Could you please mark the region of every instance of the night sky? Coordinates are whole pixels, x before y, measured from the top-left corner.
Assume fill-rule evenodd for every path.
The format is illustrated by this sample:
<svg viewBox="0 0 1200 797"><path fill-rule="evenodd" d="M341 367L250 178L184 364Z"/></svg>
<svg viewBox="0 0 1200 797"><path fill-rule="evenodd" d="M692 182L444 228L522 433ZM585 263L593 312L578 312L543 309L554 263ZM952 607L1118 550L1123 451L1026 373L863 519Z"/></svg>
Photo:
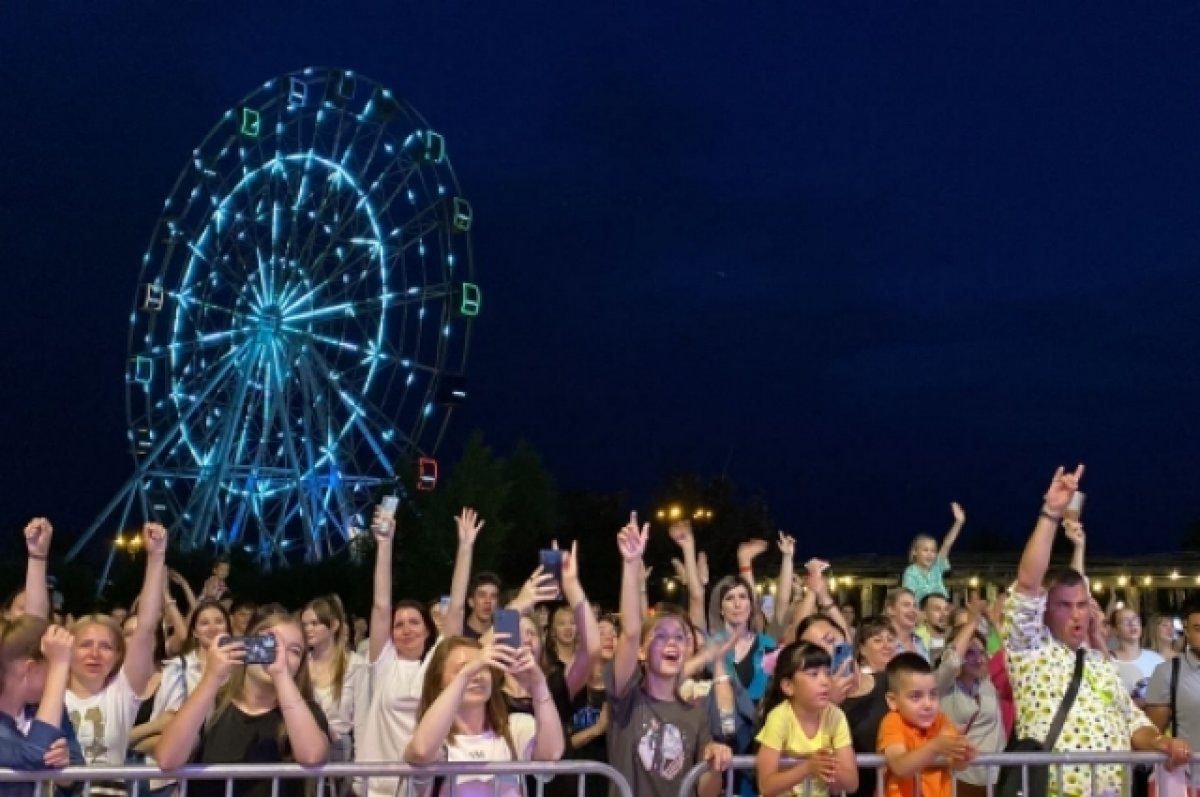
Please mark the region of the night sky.
<svg viewBox="0 0 1200 797"><path fill-rule="evenodd" d="M1200 4L1018 3L373 2L9 2L0 7L0 133L3 374L0 524L16 531L31 514L50 514L67 536L87 523L133 470L125 439L124 374L128 315L144 250L160 209L189 154L224 111L269 78L309 65L347 66L394 89L445 135L457 176L476 213L472 240L484 302L468 366L471 397L441 454L452 460L469 430L480 428L501 453L523 435L535 443L563 488L624 489L643 502L671 471L727 472L745 493L764 492L781 524L814 552L903 551L916 531L943 532L952 498L967 506L968 525L1024 534L1055 465L1087 462L1088 531L1094 551L1170 550L1200 511L1195 497L1200 276Z"/></svg>

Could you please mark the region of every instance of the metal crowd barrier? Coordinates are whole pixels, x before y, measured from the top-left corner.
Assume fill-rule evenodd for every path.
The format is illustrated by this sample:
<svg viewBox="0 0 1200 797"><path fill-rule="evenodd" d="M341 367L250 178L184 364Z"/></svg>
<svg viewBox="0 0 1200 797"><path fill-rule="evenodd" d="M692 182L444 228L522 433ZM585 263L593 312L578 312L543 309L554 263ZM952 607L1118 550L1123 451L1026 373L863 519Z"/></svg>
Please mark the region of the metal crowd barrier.
<svg viewBox="0 0 1200 797"><path fill-rule="evenodd" d="M1096 752L1081 753L1056 753L1038 752L981 754L971 762L970 767L1021 767L1022 792L1029 795L1029 766L1050 766L1049 791L1054 794L1065 795L1062 785L1063 766L1088 766L1091 774L1091 793L1096 796L1102 793L1097 788L1096 765L1117 765L1123 767L1125 784L1124 794L1128 794L1134 767L1138 765L1153 767L1156 773L1160 772L1166 756L1153 752ZM875 797L885 797L884 756L877 754L855 754L859 769L876 769L879 775L876 787ZM755 756L734 756L724 779L724 794L729 797L734 793L734 771L753 771L755 767ZM679 793L680 797L695 797L700 777L709 771L707 764L698 764L688 772L681 784ZM1188 771L1188 790L1191 795L1200 787L1200 767L1194 765L1200 760L1199 754L1193 756ZM921 785L919 776L914 776L914 796L920 797ZM803 797L811 797L812 782L806 780ZM783 759L783 764L799 764L805 759L800 757L793 759ZM986 797L994 797L995 783L986 786ZM952 797L957 797L957 780L952 780ZM1112 793L1112 797L1120 797L1120 793Z"/></svg>
<svg viewBox="0 0 1200 797"><path fill-rule="evenodd" d="M132 783L154 780L176 780L179 785L177 797L187 797L187 783L197 780L225 780L225 797L232 797L234 782L271 780L271 797L278 797L280 781L301 779L317 782L317 794L324 794L325 781L333 779L349 780L366 777L419 778L445 777L441 794L453 797L460 787L455 776L532 776L537 778L537 797L541 797L545 780L557 776L577 776L579 797L584 797L588 777L599 777L615 783L619 797L634 797L630 786L618 772L607 764L588 761L560 761L556 762L482 762L437 764L417 766L391 763L365 764L344 763L310 767L291 764L191 765L167 772L151 766L115 766L73 767L56 770L20 771L0 768L0 792L8 792L12 787L4 784L29 784L33 797L50 797L51 790L46 787L53 782L83 783L82 797L90 797L92 784L117 781ZM491 784L493 795L498 795L501 783L494 779Z"/></svg>

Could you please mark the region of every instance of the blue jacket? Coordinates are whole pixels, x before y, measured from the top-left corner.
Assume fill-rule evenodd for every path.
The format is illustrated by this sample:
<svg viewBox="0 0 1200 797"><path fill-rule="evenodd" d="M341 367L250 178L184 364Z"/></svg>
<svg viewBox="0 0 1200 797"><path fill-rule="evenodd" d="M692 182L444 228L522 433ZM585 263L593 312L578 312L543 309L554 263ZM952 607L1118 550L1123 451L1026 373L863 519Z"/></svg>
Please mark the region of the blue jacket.
<svg viewBox="0 0 1200 797"><path fill-rule="evenodd" d="M51 745L60 738L67 738L70 766L82 766L86 762L65 708L58 728L33 718L27 735L22 733L14 719L4 712L0 712L0 768L28 771L45 769L44 756ZM28 797L34 794L34 784L29 782L0 782L0 797ZM27 706L25 712L26 718L35 717L36 706ZM75 787L70 791L75 791L80 787Z"/></svg>

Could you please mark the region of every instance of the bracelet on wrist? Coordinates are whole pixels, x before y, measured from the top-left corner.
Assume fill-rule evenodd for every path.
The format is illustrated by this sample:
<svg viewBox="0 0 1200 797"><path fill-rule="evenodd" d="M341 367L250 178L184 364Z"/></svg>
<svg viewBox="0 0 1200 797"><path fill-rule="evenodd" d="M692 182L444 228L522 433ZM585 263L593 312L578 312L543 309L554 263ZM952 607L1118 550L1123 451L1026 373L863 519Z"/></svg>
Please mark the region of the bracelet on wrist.
<svg viewBox="0 0 1200 797"><path fill-rule="evenodd" d="M1039 517L1049 520L1055 523L1059 523L1062 519L1062 515L1055 515L1043 508L1039 512Z"/></svg>
<svg viewBox="0 0 1200 797"><path fill-rule="evenodd" d="M45 555L31 554L28 554L28 558L33 560L40 561L46 561L48 557Z"/></svg>

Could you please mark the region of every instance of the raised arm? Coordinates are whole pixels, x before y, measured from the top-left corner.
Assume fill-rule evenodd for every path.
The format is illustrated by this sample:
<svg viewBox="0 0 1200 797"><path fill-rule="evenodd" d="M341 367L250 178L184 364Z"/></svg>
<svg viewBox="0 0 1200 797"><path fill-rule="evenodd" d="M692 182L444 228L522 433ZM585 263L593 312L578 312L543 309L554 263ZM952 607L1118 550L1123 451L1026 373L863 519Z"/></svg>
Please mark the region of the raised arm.
<svg viewBox="0 0 1200 797"><path fill-rule="evenodd" d="M475 657L465 665L420 717L413 735L404 751L404 762L412 764L424 764L436 761L442 747L452 728L467 686L476 675L491 667L507 670L513 666L517 652L514 648L497 644L491 644L483 647Z"/></svg>
<svg viewBox="0 0 1200 797"><path fill-rule="evenodd" d="M454 518L457 532L458 544L453 570L450 591L450 604L442 619L442 637L461 636L465 619L467 591L469 586L475 540L486 523L478 518L475 509L464 507L459 515Z"/></svg>
<svg viewBox="0 0 1200 797"><path fill-rule="evenodd" d="M953 546L965 523L965 513L962 507L956 502L952 502L950 506L953 518L952 524L944 537L939 550L939 558L948 560Z"/></svg>
<svg viewBox="0 0 1200 797"><path fill-rule="evenodd" d="M178 583L177 578L185 584L187 583L177 572L168 568L167 573L167 579L163 587L163 616L165 623L171 630L170 636L165 641L166 652L168 656L180 655L186 645L187 639L187 620L179 610L176 600L171 597L168 583ZM187 611L191 612L190 606Z"/></svg>
<svg viewBox="0 0 1200 797"><path fill-rule="evenodd" d="M224 645L212 644L207 653L202 677L177 712L173 721L164 729L155 746L153 756L162 770L175 770L187 763L200 736L203 725L213 708L219 688L225 684L235 666L244 666L245 648L243 643L231 643Z"/></svg>
<svg viewBox="0 0 1200 797"><path fill-rule="evenodd" d="M184 595L186 611L181 613L189 616L195 608L198 601L194 592L187 580L178 572L172 569L168 569L168 581L173 584L177 585Z"/></svg>
<svg viewBox="0 0 1200 797"><path fill-rule="evenodd" d="M753 563L756 558L768 550L769 545L765 540L757 539L751 539L739 544L736 552L738 567L738 575L748 581L751 585L755 584Z"/></svg>
<svg viewBox="0 0 1200 797"><path fill-rule="evenodd" d="M1040 594L1044 578L1049 564L1054 537L1065 509L1076 490L1084 472L1084 467L1081 463L1074 472L1068 473L1060 466L1056 471L1044 498L1043 506L1031 535L1022 554L1017 575L1016 589L1024 595L1033 596Z"/></svg>
<svg viewBox="0 0 1200 797"><path fill-rule="evenodd" d="M632 512L629 523L618 534L618 545L623 561L619 607L621 612L621 631L616 644L613 663L615 692L613 697L620 697L626 694L638 668L643 618L641 612L640 596L642 559L649 533L649 523L639 527L637 513Z"/></svg>
<svg viewBox="0 0 1200 797"><path fill-rule="evenodd" d="M155 633L161 617L164 588L165 559L167 546L167 531L160 523L148 522L143 529L143 546L146 553L146 568L142 589L138 598L137 623L132 635L126 639L126 652L122 669L131 688L136 694L142 694L155 670Z"/></svg>
<svg viewBox="0 0 1200 797"><path fill-rule="evenodd" d="M274 661L266 666L266 672L271 678L282 715L293 757L296 763L306 766L318 766L328 761L329 745L329 734L316 720L311 708L298 687L289 669L286 642L278 627L269 631L276 638L276 647L279 652Z"/></svg>
<svg viewBox="0 0 1200 797"><path fill-rule="evenodd" d="M683 574L688 594L688 619L698 628L705 629L707 622L704 597L704 586L700 577L693 530L690 520L680 520L672 523L669 528L669 536L681 549Z"/></svg>
<svg viewBox="0 0 1200 797"><path fill-rule="evenodd" d="M782 559L775 600L774 622L776 626L782 628L786 622L791 603L794 566L795 539L780 530L778 544Z"/></svg>
<svg viewBox="0 0 1200 797"><path fill-rule="evenodd" d="M531 761L559 761L564 753L565 743L563 723L553 700L543 671L538 665L529 649L523 647L515 652L511 674L532 698L535 725L535 739ZM564 572L567 565L564 558Z"/></svg>
<svg viewBox="0 0 1200 797"><path fill-rule="evenodd" d="M1083 524L1077 520L1063 519L1063 527L1065 536L1071 541L1073 548L1070 567L1086 577L1085 568L1085 554L1086 540Z"/></svg>
<svg viewBox="0 0 1200 797"><path fill-rule="evenodd" d="M69 671L74 640L71 634L64 628L57 626L50 626L43 635L40 647L48 665L43 688L42 698L38 705L36 718L50 726L64 730L59 726L63 719L65 695L69 678Z"/></svg>
<svg viewBox="0 0 1200 797"><path fill-rule="evenodd" d="M51 524L46 518L38 517L30 521L24 529L27 551L27 562L25 592L25 614L43 619L49 620L51 605L47 581L47 563L53 531Z"/></svg>
<svg viewBox="0 0 1200 797"><path fill-rule="evenodd" d="M376 541L376 558L373 579L373 594L369 625L369 662L373 663L378 660L386 645L391 644L392 608L392 568L394 533L397 526L394 517L377 506L372 522L371 529Z"/></svg>
<svg viewBox="0 0 1200 797"><path fill-rule="evenodd" d="M562 570L563 594L573 612L578 634L577 651L565 675L565 680L569 696L573 699L587 684L596 660L600 654L600 644L598 623L581 585L578 562L577 543L572 543L571 549L563 555Z"/></svg>

